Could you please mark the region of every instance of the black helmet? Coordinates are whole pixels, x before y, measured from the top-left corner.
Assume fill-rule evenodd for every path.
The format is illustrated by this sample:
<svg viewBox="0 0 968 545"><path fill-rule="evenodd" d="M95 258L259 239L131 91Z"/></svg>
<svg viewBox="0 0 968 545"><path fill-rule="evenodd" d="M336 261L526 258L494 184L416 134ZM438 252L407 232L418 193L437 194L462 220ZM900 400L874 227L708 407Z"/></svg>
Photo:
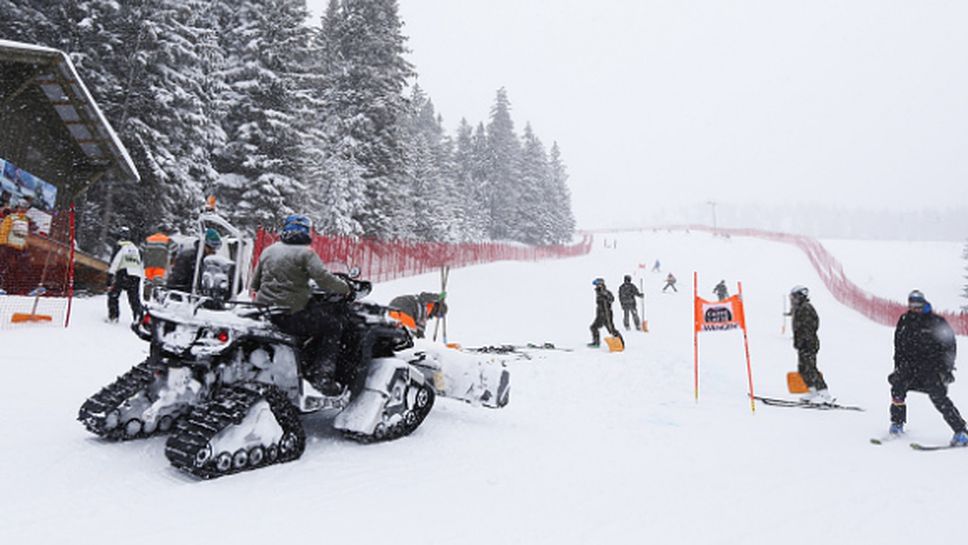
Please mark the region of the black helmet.
<svg viewBox="0 0 968 545"><path fill-rule="evenodd" d="M624 277L624 281L627 282L631 282L632 280L632 279L631 275L625 275Z"/></svg>

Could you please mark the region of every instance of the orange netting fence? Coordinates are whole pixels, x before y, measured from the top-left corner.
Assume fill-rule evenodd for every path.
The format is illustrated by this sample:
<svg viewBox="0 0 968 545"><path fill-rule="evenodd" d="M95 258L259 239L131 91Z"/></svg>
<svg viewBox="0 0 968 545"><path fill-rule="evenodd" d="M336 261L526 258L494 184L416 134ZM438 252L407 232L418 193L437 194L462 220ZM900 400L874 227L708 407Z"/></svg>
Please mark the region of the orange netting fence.
<svg viewBox="0 0 968 545"><path fill-rule="evenodd" d="M327 265L355 266L360 268L362 278L377 282L422 274L434 271L445 265L452 267L460 267L506 260L533 261L586 255L591 250L592 236L586 236L575 245L529 246L508 243L437 243L394 241L383 241L374 239L313 235L312 247ZM278 239L278 234L260 228L256 235L253 254L253 268L264 249Z"/></svg>
<svg viewBox="0 0 968 545"><path fill-rule="evenodd" d="M756 229L711 228L706 226L691 225L680 228L713 232L717 234L753 237L791 244L799 248L804 252L826 287L839 302L860 313L877 323L894 327L901 315L907 311L907 305L868 293L846 277L841 264L820 242L808 236L779 233ZM968 335L968 312L935 311L946 319L958 335Z"/></svg>

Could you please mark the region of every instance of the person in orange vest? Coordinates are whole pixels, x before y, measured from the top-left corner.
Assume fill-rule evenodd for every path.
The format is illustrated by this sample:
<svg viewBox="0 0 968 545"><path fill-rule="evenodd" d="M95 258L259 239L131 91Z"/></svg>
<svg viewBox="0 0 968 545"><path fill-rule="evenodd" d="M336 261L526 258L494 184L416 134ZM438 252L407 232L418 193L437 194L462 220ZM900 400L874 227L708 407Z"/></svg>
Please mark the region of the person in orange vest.
<svg viewBox="0 0 968 545"><path fill-rule="evenodd" d="M159 224L152 235L148 236L142 246L142 250L145 279L145 289L146 293L152 286L164 285L167 279L168 273L176 245L172 239L166 234L168 230L166 225Z"/></svg>
<svg viewBox="0 0 968 545"><path fill-rule="evenodd" d="M440 294L428 292L423 292L418 295L404 295L394 298L389 305L391 309L390 316L403 324L418 338L424 338L426 326L429 319L446 316L447 306Z"/></svg>
<svg viewBox="0 0 968 545"><path fill-rule="evenodd" d="M7 214L0 223L0 288L11 294L27 292L27 281L24 270L29 264L29 257L27 247L27 237L30 231L31 223L27 213L29 206L29 201L22 199L15 203L13 211Z"/></svg>

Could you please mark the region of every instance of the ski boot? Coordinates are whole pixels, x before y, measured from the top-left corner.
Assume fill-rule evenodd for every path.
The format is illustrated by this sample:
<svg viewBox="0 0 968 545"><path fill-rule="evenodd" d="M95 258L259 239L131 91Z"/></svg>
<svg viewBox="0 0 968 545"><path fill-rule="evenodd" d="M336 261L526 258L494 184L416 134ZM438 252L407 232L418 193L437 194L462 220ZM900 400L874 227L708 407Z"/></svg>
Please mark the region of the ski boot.
<svg viewBox="0 0 968 545"><path fill-rule="evenodd" d="M600 343L598 342L591 342L585 345L588 347L591 348L598 348L600 347Z"/></svg>
<svg viewBox="0 0 968 545"><path fill-rule="evenodd" d="M889 430L889 436L894 437L901 436L904 432L903 423L891 423Z"/></svg>
<svg viewBox="0 0 968 545"><path fill-rule="evenodd" d="M818 393L815 387L809 387L809 392L799 398L800 401L806 403L813 403Z"/></svg>
<svg viewBox="0 0 968 545"><path fill-rule="evenodd" d="M964 430L954 434L954 435L950 442L950 446L964 447L968 447L968 434Z"/></svg>
<svg viewBox="0 0 968 545"><path fill-rule="evenodd" d="M817 390L815 395L811 401L812 403L827 404L832 403L833 399L828 390L827 389Z"/></svg>

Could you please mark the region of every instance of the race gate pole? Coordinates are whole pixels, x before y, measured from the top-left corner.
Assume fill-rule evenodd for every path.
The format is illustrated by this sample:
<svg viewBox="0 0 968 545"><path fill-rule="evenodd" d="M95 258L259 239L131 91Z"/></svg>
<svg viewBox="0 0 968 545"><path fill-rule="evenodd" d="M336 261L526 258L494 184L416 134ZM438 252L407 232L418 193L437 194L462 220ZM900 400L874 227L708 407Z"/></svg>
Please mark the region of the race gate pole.
<svg viewBox="0 0 968 545"><path fill-rule="evenodd" d="M741 324L743 332L744 345L746 358L748 379L749 395L751 411L755 414L755 400L753 382L752 378L750 356L747 329L745 318L745 303L743 298L742 283L738 282L739 301L742 309L743 320Z"/></svg>
<svg viewBox="0 0 968 545"><path fill-rule="evenodd" d="M68 280L68 304L65 319L65 328L69 326L72 307L72 302L74 289L75 243L75 204L71 201L69 216L69 247Z"/></svg>
<svg viewBox="0 0 968 545"><path fill-rule="evenodd" d="M782 320L781 335L785 335L786 330L787 314L787 298L786 294L783 297L783 302L782 309L783 307Z"/></svg>
<svg viewBox="0 0 968 545"><path fill-rule="evenodd" d="M698 357L698 333L700 321L700 317L698 314L698 310L694 310L694 322L693 327L694 335L694 397L697 403L699 399L699 380ZM694 308L696 307L695 302L698 298L698 273L694 270Z"/></svg>
<svg viewBox="0 0 968 545"><path fill-rule="evenodd" d="M640 280L640 291L642 294L642 301L641 305L642 311L642 317L641 315L642 323L638 325L640 325L642 332L647 333L649 332L648 326L646 298L647 296L644 287L644 276Z"/></svg>

